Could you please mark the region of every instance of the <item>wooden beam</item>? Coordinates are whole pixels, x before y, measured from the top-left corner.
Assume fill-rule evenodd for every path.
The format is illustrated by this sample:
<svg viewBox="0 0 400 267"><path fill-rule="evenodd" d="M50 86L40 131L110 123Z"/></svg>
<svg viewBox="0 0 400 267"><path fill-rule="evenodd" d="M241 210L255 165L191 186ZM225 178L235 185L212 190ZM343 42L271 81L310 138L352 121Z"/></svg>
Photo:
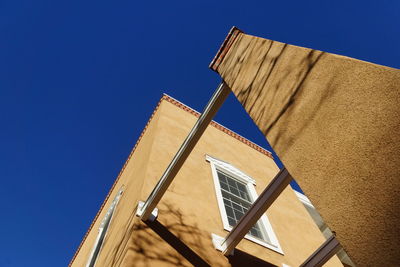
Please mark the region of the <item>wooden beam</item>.
<svg viewBox="0 0 400 267"><path fill-rule="evenodd" d="M338 241L333 234L329 239L324 242L303 264L299 267L320 267L322 266L333 256L341 249L341 247Z"/></svg>
<svg viewBox="0 0 400 267"><path fill-rule="evenodd" d="M239 221L226 237L221 246L225 248L223 252L225 255L229 255L237 245L266 211L272 204L291 181L293 179L287 170L284 167L274 178L262 193L252 205L246 213Z"/></svg>
<svg viewBox="0 0 400 267"><path fill-rule="evenodd" d="M198 141L217 112L231 91L229 87L223 82L222 82L212 96L201 115L181 146L171 162L160 179L143 206L138 212L138 214L144 222L149 219L153 210L157 205L185 161Z"/></svg>

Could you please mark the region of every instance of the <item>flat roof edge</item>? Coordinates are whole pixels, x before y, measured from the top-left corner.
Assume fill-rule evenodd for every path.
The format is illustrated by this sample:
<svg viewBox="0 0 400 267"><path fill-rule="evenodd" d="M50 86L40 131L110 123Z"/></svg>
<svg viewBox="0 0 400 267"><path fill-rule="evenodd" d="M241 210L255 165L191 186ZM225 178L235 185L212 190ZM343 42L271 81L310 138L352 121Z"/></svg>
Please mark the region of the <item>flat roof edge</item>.
<svg viewBox="0 0 400 267"><path fill-rule="evenodd" d="M223 59L233 43L237 37L240 33L243 33L243 31L239 29L235 26L233 26L219 49L217 53L211 62L209 66L209 68L213 70L213 71L217 71L217 69L219 65L223 60Z"/></svg>

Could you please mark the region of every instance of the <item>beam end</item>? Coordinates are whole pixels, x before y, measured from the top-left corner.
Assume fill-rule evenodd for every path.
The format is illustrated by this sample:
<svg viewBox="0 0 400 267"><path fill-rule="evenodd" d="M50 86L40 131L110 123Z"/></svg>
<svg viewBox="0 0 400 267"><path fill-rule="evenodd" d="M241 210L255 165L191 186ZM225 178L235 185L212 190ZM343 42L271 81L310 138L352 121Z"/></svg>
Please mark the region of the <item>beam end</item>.
<svg viewBox="0 0 400 267"><path fill-rule="evenodd" d="M144 211L143 207L144 207L145 202L139 200L136 212L136 216L142 218L143 213ZM151 213L148 219L148 221L152 221L151 222L156 220L158 216L158 210L159 209L155 208L154 209Z"/></svg>

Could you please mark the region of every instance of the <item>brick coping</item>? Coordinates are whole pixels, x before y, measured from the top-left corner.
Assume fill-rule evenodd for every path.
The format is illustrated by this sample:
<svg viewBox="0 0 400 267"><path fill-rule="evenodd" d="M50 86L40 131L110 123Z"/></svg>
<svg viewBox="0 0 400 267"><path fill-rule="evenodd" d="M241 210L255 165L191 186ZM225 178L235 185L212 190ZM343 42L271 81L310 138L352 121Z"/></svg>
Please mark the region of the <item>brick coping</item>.
<svg viewBox="0 0 400 267"><path fill-rule="evenodd" d="M273 159L273 156L271 152L265 149L244 137L213 120L210 124L211 125L229 135L247 145L267 156ZM164 94L160 101L165 100L186 111L197 117L198 117L202 114L170 96L166 94Z"/></svg>

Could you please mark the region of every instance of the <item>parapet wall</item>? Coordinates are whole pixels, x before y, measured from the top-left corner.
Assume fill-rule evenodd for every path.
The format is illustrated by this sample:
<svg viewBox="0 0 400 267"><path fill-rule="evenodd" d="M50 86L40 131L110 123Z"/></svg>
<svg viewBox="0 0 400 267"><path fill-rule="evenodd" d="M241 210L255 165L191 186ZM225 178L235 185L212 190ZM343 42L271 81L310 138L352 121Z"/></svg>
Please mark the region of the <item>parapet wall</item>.
<svg viewBox="0 0 400 267"><path fill-rule="evenodd" d="M233 28L210 66L215 71L220 74L267 139L286 167L316 207L330 228L336 232L339 241L355 263L360 266L397 266L400 262L400 240L399 236L400 210L400 154L400 74L399 70L329 53L295 46L244 34L240 30Z"/></svg>

